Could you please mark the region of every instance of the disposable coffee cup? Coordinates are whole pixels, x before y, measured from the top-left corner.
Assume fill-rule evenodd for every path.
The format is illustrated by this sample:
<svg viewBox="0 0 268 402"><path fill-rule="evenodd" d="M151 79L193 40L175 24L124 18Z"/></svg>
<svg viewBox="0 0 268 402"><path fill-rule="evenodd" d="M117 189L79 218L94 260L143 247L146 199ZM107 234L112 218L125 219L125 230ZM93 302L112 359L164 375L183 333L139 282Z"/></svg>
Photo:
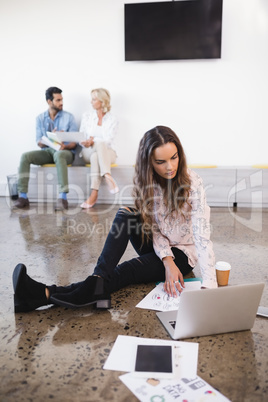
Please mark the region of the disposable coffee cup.
<svg viewBox="0 0 268 402"><path fill-rule="evenodd" d="M231 266L228 262L220 261L218 261L215 266L216 270L217 281L219 286L226 286L228 285L229 277Z"/></svg>

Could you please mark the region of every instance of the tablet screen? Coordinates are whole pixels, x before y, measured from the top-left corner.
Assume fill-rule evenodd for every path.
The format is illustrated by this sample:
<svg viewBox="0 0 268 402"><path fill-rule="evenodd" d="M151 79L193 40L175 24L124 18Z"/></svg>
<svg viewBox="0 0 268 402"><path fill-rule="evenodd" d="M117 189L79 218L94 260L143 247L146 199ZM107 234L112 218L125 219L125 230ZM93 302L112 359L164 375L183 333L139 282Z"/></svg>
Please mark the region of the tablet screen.
<svg viewBox="0 0 268 402"><path fill-rule="evenodd" d="M169 345L138 345L137 350L135 370L136 372L161 373L168 373L172 374L173 372L172 351L172 347Z"/></svg>

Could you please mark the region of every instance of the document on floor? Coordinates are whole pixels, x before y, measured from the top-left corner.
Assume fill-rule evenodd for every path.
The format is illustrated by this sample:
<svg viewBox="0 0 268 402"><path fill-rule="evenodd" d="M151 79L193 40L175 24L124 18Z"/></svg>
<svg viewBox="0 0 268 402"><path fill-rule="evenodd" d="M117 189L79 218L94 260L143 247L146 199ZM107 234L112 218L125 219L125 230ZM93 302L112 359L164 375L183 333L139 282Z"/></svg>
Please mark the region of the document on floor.
<svg viewBox="0 0 268 402"><path fill-rule="evenodd" d="M104 369L111 370L131 372L134 376L137 351L137 345L171 345L174 349L174 371L176 379L187 377L194 377L197 375L198 351L199 343L190 342L155 339L118 335L114 345L103 367Z"/></svg>
<svg viewBox="0 0 268 402"><path fill-rule="evenodd" d="M221 402L232 402L221 394L204 380L198 376L188 377L183 377L181 380L175 379L170 380L166 379L159 380L152 378L145 379L143 378L135 378L129 373L122 375L119 378L141 402L163 401L168 402L174 401L179 402L183 402L187 401L196 402L214 401Z"/></svg>
<svg viewBox="0 0 268 402"><path fill-rule="evenodd" d="M146 309L161 311L168 311L177 310L179 305L180 299L180 295L177 291L177 298L171 297L164 291L164 284L165 283L161 282L143 299L135 307ZM185 281L185 287L183 292L190 290L199 290L201 287L201 281Z"/></svg>

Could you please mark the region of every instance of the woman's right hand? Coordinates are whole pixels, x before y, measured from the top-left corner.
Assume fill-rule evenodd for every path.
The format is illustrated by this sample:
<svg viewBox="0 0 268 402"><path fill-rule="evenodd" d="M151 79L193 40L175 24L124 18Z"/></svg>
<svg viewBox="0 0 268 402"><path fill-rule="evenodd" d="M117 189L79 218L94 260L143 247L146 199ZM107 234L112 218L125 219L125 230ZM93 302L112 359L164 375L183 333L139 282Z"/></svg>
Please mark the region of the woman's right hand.
<svg viewBox="0 0 268 402"><path fill-rule="evenodd" d="M168 256L170 257L164 257L162 261L165 267L166 275L164 286L164 289L167 294L172 297L177 297L177 290L180 294L182 292L184 287L185 287L182 273L181 272L175 263L172 257Z"/></svg>
<svg viewBox="0 0 268 402"><path fill-rule="evenodd" d="M94 145L94 141L93 137L88 138L90 139L81 142L81 145L87 148L88 148Z"/></svg>

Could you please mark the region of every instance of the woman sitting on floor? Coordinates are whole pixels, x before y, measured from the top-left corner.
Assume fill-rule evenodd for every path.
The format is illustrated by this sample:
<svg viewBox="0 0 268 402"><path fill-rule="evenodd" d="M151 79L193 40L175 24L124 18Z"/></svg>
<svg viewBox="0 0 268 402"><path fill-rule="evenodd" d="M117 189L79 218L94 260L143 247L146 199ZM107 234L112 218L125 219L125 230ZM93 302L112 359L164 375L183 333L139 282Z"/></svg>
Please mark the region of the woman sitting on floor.
<svg viewBox="0 0 268 402"><path fill-rule="evenodd" d="M64 287L55 285L47 286L34 280L27 275L24 264L17 264L13 274L15 312L30 311L47 304L54 304L66 307L82 307L93 304L98 308L111 308L111 293L131 284L165 281L164 288L168 295L175 297L184 289L184 275L191 273L198 260L201 270L203 288L217 288L214 256L210 234L210 210L206 202L202 179L194 172L187 168L185 153L178 137L169 127L158 126L145 133L140 142L136 162L134 184L135 207L121 207L116 215L93 274L81 282ZM129 240L139 256L130 260L118 264L126 249Z"/></svg>
<svg viewBox="0 0 268 402"><path fill-rule="evenodd" d="M81 204L81 208L87 209L93 207L97 200L98 196L98 191L100 186L101 178L104 177L112 194L116 194L119 190L116 183L111 175L111 164L114 164L117 156L116 154L114 141L117 131L118 124L116 119L110 111L111 107L110 102L110 95L107 89L101 88L91 90L91 103L94 110L91 112L84 113L81 122L80 131L85 133L87 140L80 143L83 147L82 152L82 156L85 162L91 164L91 193L88 199Z"/></svg>

